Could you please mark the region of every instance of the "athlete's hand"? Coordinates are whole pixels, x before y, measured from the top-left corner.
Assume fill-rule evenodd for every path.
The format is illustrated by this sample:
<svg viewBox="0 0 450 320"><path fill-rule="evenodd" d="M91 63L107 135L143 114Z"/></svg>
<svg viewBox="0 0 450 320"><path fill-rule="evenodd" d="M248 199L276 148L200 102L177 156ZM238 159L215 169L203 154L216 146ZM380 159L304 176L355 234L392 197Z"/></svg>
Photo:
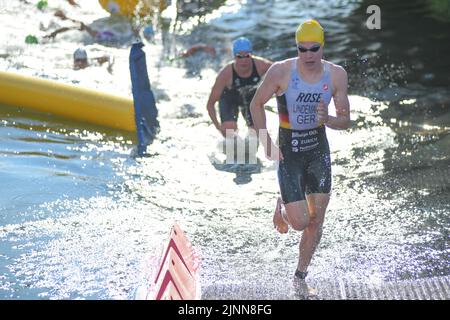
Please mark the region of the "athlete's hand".
<svg viewBox="0 0 450 320"><path fill-rule="evenodd" d="M220 124L215 124L216 129L217 129L225 139L226 136L226 130L219 125Z"/></svg>
<svg viewBox="0 0 450 320"><path fill-rule="evenodd" d="M318 118L318 122L321 124L325 124L327 123L329 118L328 113L328 106L324 103L323 99L321 99L318 105L317 110Z"/></svg>
<svg viewBox="0 0 450 320"><path fill-rule="evenodd" d="M272 143L271 143L265 148L266 156L269 160L277 161L280 161L284 159L283 155L279 147Z"/></svg>
<svg viewBox="0 0 450 320"><path fill-rule="evenodd" d="M219 127L218 129L220 133L221 133L224 138L226 138L226 129L221 128Z"/></svg>

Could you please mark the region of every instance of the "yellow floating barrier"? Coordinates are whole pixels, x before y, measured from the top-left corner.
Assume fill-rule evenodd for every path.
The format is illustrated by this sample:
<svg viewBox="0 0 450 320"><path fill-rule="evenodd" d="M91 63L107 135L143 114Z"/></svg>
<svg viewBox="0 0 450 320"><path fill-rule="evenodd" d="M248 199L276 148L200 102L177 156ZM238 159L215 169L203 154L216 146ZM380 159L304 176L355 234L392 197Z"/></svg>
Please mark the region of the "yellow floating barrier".
<svg viewBox="0 0 450 320"><path fill-rule="evenodd" d="M135 117L132 99L61 83L55 81L32 77L1 71L0 72L0 104L15 106L53 114L61 117L122 130L136 132Z"/></svg>

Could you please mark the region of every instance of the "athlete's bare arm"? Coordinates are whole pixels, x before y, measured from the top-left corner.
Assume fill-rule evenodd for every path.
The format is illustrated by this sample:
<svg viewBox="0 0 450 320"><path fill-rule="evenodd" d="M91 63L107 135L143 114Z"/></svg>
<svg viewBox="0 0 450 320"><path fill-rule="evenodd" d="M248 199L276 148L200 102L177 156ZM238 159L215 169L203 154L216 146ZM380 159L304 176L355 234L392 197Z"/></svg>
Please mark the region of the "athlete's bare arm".
<svg viewBox="0 0 450 320"><path fill-rule="evenodd" d="M197 51L202 50L207 53L211 55L212 57L216 57L216 51L214 47L204 44L200 43L192 46L180 55L183 57L187 57L192 55L196 53Z"/></svg>
<svg viewBox="0 0 450 320"><path fill-rule="evenodd" d="M274 63L268 70L264 79L258 88L250 104L250 108L255 129L266 151L266 155L269 159L276 160L282 159L282 154L275 145L267 131L265 109L264 111L264 106L274 94L281 94L286 88L286 72L289 77L289 65L286 61Z"/></svg>
<svg viewBox="0 0 450 320"><path fill-rule="evenodd" d="M210 117L213 122L214 126L221 132L221 127L219 122L217 118L215 107L216 102L219 101L221 95L226 86L228 86L231 81L232 73L231 64L226 65L219 73L213 86L207 103L207 110Z"/></svg>
<svg viewBox="0 0 450 320"><path fill-rule="evenodd" d="M273 63L273 62L267 59L257 56L252 56L255 62L256 67L259 75L262 77L264 76Z"/></svg>
<svg viewBox="0 0 450 320"><path fill-rule="evenodd" d="M348 77L345 69L340 66L336 65L332 65L334 93L333 94L333 98L335 106L336 113L336 117L332 116L328 116L328 119L325 124L330 128L340 130L347 129L350 125L350 106L347 89L348 87Z"/></svg>

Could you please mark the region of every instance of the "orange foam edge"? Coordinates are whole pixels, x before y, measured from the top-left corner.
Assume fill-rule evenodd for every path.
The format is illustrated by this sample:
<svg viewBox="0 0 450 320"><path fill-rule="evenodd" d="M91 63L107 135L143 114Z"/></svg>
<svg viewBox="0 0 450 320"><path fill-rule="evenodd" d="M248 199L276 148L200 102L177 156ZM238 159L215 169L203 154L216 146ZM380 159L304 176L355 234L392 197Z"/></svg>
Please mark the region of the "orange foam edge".
<svg viewBox="0 0 450 320"><path fill-rule="evenodd" d="M140 300L197 300L201 299L200 270L201 261L200 256L197 251L192 245L178 223L176 221L171 228L167 245L164 248L156 274L146 284L138 287L135 293L135 299Z"/></svg>

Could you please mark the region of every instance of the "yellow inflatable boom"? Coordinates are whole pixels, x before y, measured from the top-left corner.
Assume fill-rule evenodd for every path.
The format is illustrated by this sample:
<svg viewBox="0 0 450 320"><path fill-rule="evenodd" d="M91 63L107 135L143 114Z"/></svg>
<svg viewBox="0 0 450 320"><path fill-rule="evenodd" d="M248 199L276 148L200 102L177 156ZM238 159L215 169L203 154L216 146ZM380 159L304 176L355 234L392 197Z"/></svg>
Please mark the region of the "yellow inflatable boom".
<svg viewBox="0 0 450 320"><path fill-rule="evenodd" d="M116 96L109 94L43 79L31 77L0 71L0 104L3 104L32 109L38 111L49 113L66 118L122 130L131 131L136 131L133 103L132 99Z"/></svg>
<svg viewBox="0 0 450 320"><path fill-rule="evenodd" d="M113 15L121 15L131 17L137 15L137 14L142 17L150 15L154 12L154 8L158 8L161 13L167 6L166 1L164 0L113 0L99 0L99 2L103 9L104 9Z"/></svg>

